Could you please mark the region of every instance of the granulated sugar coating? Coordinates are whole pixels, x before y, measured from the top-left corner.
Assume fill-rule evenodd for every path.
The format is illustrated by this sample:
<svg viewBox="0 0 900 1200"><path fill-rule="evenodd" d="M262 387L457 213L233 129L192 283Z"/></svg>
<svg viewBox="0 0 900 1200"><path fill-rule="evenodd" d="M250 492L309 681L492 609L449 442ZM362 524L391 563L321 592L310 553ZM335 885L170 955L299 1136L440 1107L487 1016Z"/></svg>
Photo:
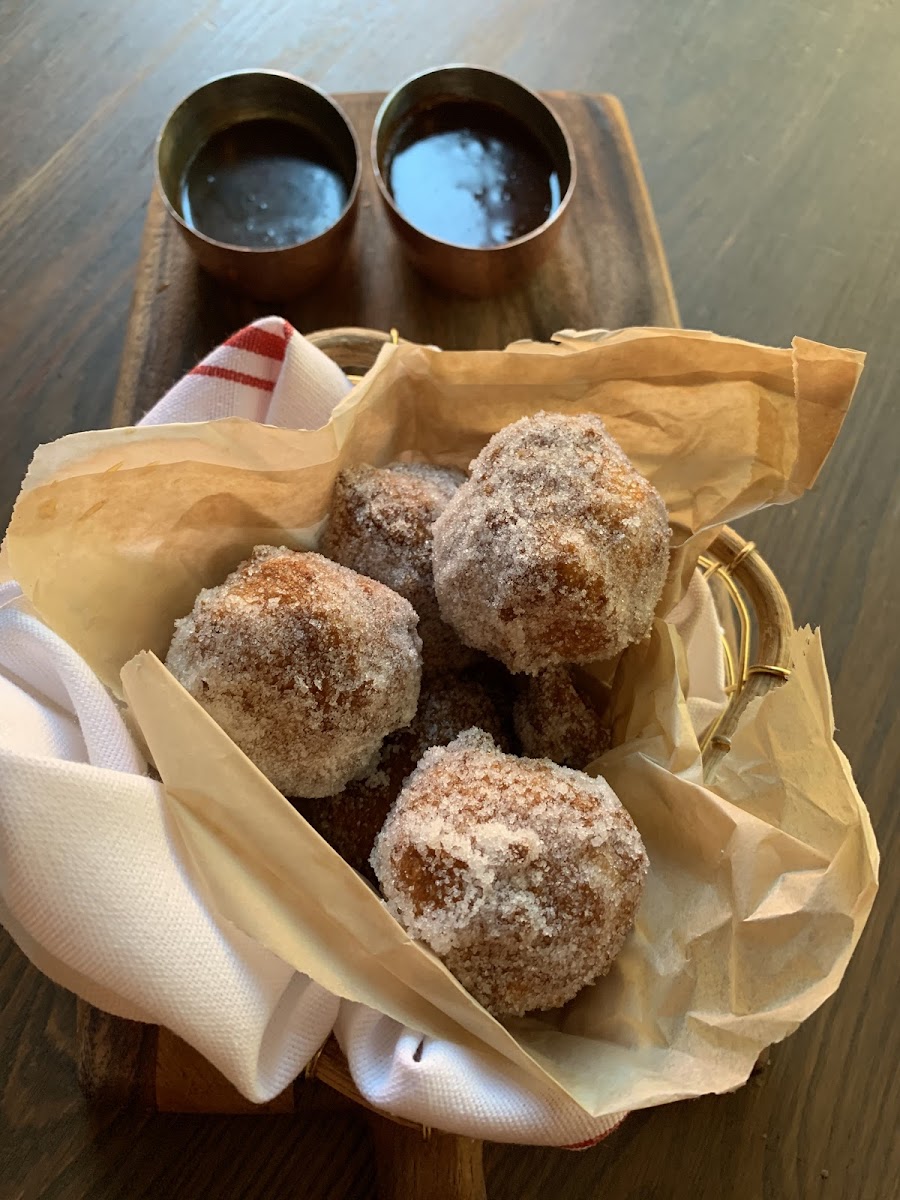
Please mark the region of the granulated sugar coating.
<svg viewBox="0 0 900 1200"><path fill-rule="evenodd" d="M533 674L547 666L610 658L647 634L665 581L670 541L665 505L656 490L639 474L596 416L541 413L518 421L495 434L472 464L471 478L461 486L434 524L434 581L441 614L466 643L499 659L512 671Z"/></svg>
<svg viewBox="0 0 900 1200"><path fill-rule="evenodd" d="M548 668L533 676L519 677L518 693L514 705L515 730L525 755L534 758L547 758L558 764L580 770L609 748L610 737L590 699L581 695L576 686L571 668L562 665Z"/></svg>
<svg viewBox="0 0 900 1200"><path fill-rule="evenodd" d="M302 814L352 867L374 880L369 860L375 839L405 780L427 749L448 744L463 730L476 726L488 731L501 745L505 742L504 724L487 689L480 683L463 675L450 674L423 680L417 713L409 727L398 731L385 739L376 766L365 778L351 782L336 796L316 800L294 801Z"/></svg>
<svg viewBox="0 0 900 1200"><path fill-rule="evenodd" d="M409 603L382 585L315 554L259 546L221 585L200 592L190 615L178 621L166 661L169 670L282 792L291 796L331 796L370 767L386 734L409 723L416 711L421 673L420 641L416 632L417 617Z"/></svg>
<svg viewBox="0 0 900 1200"><path fill-rule="evenodd" d="M558 1007L606 972L631 931L647 868L647 857L637 827L606 783L542 760L520 759L501 753L487 734L469 729L447 747L429 750L405 785L375 843L371 861L390 910L411 936L428 945L478 1001L498 1017Z"/></svg>
<svg viewBox="0 0 900 1200"><path fill-rule="evenodd" d="M410 602L420 616L419 633L423 642L423 663L426 671L460 669L476 658L474 654L440 618L432 575L432 524L466 477L461 471L426 464L395 463L383 468L362 465L344 469L335 480L330 515L319 546L322 554L388 586Z"/></svg>

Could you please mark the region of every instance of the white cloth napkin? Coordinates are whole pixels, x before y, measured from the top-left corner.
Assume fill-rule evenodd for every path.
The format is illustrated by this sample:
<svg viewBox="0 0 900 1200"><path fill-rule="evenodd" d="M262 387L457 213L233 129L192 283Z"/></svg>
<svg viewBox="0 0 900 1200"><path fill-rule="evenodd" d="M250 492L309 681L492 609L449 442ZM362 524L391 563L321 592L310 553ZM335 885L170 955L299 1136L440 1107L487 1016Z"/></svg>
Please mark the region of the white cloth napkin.
<svg viewBox="0 0 900 1200"><path fill-rule="evenodd" d="M334 1028L361 1093L379 1108L442 1130L500 1141L581 1146L596 1141L616 1125L615 1119L592 1120L579 1108L535 1091L513 1067L420 1035L363 1006L340 1001L216 915L197 884L167 815L162 785L147 777L145 763L113 701L83 661L30 611L14 581L0 584L0 918L23 951L47 976L112 1014L167 1026L197 1049L254 1102L269 1100L293 1080ZM278 425L316 428L351 386L337 367L281 319L267 318L239 332L170 390L141 423L203 420L237 415ZM674 617L686 638L691 682L689 705L696 728L702 729L724 703L719 627L709 589L697 576Z"/></svg>

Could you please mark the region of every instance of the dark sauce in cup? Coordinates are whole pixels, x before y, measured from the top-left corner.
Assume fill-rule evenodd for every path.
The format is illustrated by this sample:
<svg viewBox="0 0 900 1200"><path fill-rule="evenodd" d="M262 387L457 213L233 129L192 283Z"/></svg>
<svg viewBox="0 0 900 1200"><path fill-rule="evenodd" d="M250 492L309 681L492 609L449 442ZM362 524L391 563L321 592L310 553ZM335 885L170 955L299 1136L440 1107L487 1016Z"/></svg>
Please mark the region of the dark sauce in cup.
<svg viewBox="0 0 900 1200"><path fill-rule="evenodd" d="M261 118L236 124L213 135L189 162L180 185L179 204L182 217L191 228L215 241L251 248L280 248L310 240L336 223L347 203L350 189L329 146L314 133L293 121L275 118Z"/></svg>
<svg viewBox="0 0 900 1200"><path fill-rule="evenodd" d="M400 124L385 154L386 184L403 217L422 232L455 245L481 248L503 245L540 227L561 204L560 180L550 155L538 137L520 120L500 108L484 102L449 99L413 110Z"/></svg>

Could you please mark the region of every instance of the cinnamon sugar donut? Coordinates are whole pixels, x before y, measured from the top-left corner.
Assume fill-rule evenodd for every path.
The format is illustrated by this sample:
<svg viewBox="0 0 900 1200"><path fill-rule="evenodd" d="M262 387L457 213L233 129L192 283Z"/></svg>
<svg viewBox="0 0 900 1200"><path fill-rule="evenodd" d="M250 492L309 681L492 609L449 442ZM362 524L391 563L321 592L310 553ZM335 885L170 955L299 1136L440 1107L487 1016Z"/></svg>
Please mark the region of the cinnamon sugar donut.
<svg viewBox="0 0 900 1200"><path fill-rule="evenodd" d="M610 737L590 698L582 695L577 686L570 667L560 665L547 668L536 675L521 677L513 710L515 729L524 755L534 758L546 758L558 764L581 770L610 747Z"/></svg>
<svg viewBox="0 0 900 1200"><path fill-rule="evenodd" d="M445 748L429 749L403 788L376 841L371 861L390 911L411 935L429 946L479 1002L496 1015L516 1015L562 1005L608 970L632 927L648 864L641 837L628 814L606 782L550 763L505 755L483 732L470 729Z"/></svg>
<svg viewBox="0 0 900 1200"><path fill-rule="evenodd" d="M332 795L370 766L385 736L410 722L416 712L421 670L417 617L409 603L381 584L314 554L261 546L219 586L201 591L190 614L177 622L165 665L282 793L308 797Z"/></svg>
<svg viewBox="0 0 900 1200"><path fill-rule="evenodd" d="M548 666L610 658L648 633L666 576L670 541L665 506L659 494L635 469L597 416L539 413L511 424L493 436L472 464L471 478L459 488L433 526L434 581L441 614L467 644L485 651L514 671L533 674Z"/></svg>
<svg viewBox="0 0 900 1200"><path fill-rule="evenodd" d="M418 710L410 726L385 738L376 768L362 779L351 782L335 797L295 802L302 814L351 866L375 881L369 861L375 840L405 780L427 749L448 744L463 730L476 726L487 731L502 745L506 744L504 723L488 690L480 682L462 675L425 678L423 682Z"/></svg>
<svg viewBox="0 0 900 1200"><path fill-rule="evenodd" d="M429 678L423 681L417 713L408 730L399 731L392 740L405 746L411 761L407 775L428 748L446 745L465 729L476 727L488 733L504 749L509 748L503 717L489 687L473 674L451 674Z"/></svg>
<svg viewBox="0 0 900 1200"><path fill-rule="evenodd" d="M434 591L432 567L432 524L465 478L462 471L420 463L394 463L384 468L362 465L344 469L337 477L333 490L330 515L320 543L320 551L333 560L381 582L408 600L420 616L419 633L423 642L423 663L427 671L460 669L475 659L474 651L462 645L454 631L441 620Z"/></svg>

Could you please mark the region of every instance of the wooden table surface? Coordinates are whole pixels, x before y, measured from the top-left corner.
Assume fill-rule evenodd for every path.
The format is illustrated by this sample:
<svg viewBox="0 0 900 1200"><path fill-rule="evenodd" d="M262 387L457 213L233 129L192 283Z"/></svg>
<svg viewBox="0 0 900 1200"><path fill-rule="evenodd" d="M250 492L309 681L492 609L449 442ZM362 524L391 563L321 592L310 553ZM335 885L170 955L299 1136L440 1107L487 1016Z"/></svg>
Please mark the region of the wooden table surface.
<svg viewBox="0 0 900 1200"><path fill-rule="evenodd" d="M73 430L109 424L151 172L153 138L166 110L203 77L240 66L271 65L301 73L330 90L383 90L423 66L468 58L508 71L535 87L615 92L625 103L666 245L684 324L784 345L794 333L870 350L870 362L841 440L811 496L743 523L786 585L797 619L823 625L839 735L871 810L887 867L875 910L838 995L773 1054L769 1069L742 1091L634 1115L607 1143L583 1153L489 1146L485 1159L491 1200L688 1200L832 1197L893 1200L900 1180L900 1023L895 1019L900 923L890 920L900 887L891 863L900 846L897 812L900 591L897 587L900 424L892 377L900 368L897 193L900 186L900 94L894 86L900 8L882 0L757 1L569 0L550 6L534 0L404 0L198 3L0 0L0 454L4 521L34 445ZM149 1197L367 1199L374 1197L373 1156L364 1126L355 1116L192 1118L90 1110L78 1094L73 1071L74 999L42 978L5 936L0 941L0 1200Z"/></svg>

